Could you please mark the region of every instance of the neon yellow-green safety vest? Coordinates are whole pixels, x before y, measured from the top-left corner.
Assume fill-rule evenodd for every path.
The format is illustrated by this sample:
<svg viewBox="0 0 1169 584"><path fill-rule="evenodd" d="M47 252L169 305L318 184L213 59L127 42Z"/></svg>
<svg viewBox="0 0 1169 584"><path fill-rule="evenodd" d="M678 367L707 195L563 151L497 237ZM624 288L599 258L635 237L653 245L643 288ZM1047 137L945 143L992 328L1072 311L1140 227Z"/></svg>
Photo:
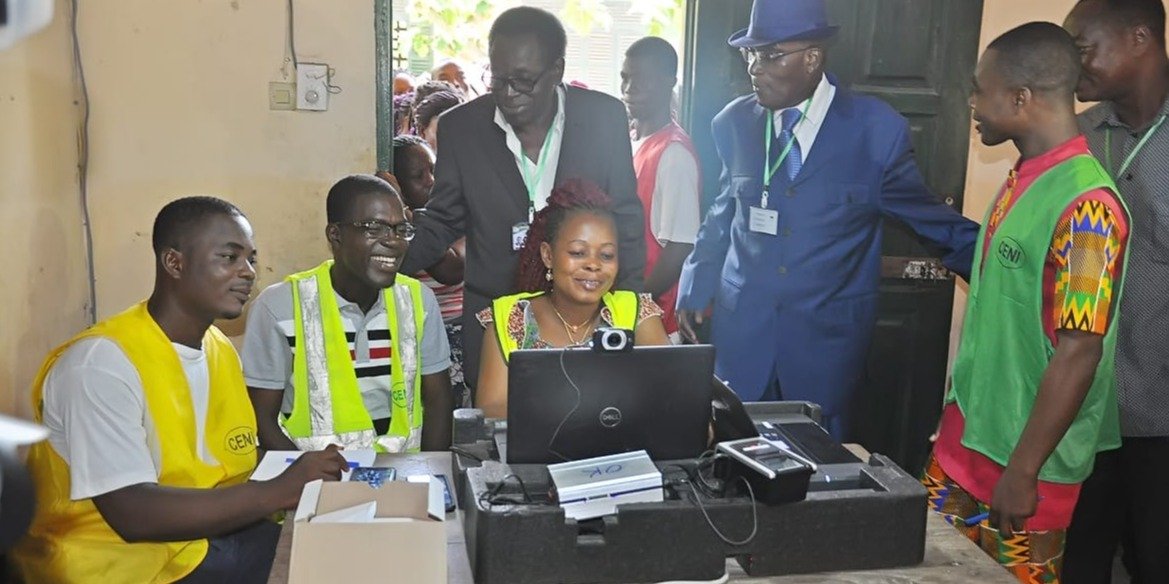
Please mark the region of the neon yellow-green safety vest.
<svg viewBox="0 0 1169 584"><path fill-rule="evenodd" d="M398 274L394 285L382 291L391 339L391 421L386 435L377 436L370 416L364 405L330 276L333 261L329 260L314 269L289 276L294 309L295 347L293 366L294 399L292 413L282 420L283 427L295 444L302 450L319 450L333 443L352 448L371 448L387 452L416 452L420 450L423 418L423 404L417 393L421 384L420 367L424 312L422 308L421 284L415 279Z"/></svg>
<svg viewBox="0 0 1169 584"><path fill-rule="evenodd" d="M511 352L519 348L517 343L508 332L507 323L509 315L518 301L531 299L544 295L544 292L526 292L502 297L493 300L493 319L505 362L509 360ZM602 298L603 304L609 309L613 319L613 325L618 328L634 330L637 324L637 318L639 310L639 302L637 294L631 291L618 290L606 293Z"/></svg>

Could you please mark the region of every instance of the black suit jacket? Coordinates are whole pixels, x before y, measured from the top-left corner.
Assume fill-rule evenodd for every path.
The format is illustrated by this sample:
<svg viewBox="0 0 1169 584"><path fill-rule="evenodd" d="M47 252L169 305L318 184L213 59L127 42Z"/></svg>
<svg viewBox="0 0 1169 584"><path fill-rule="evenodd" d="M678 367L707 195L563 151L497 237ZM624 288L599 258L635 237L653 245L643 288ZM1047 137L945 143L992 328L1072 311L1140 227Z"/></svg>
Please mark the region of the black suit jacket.
<svg viewBox="0 0 1169 584"><path fill-rule="evenodd" d="M412 215L417 231L402 266L403 273L414 273L436 263L459 236L467 236L465 279L467 293L464 298L466 375L469 381L476 378L481 327L474 321L474 313L488 306L491 299L514 292L513 282L519 254L511 249L511 226L527 220L528 197L522 175L506 142L505 132L494 122L496 107L493 95L487 94L442 114L438 124L438 139L441 146L435 169L435 182L428 205ZM623 103L604 93L567 86L565 98L565 125L555 181L556 185L573 178L591 180L611 197L618 230L620 267L615 288L641 291L645 265L643 209L637 195L626 112Z"/></svg>

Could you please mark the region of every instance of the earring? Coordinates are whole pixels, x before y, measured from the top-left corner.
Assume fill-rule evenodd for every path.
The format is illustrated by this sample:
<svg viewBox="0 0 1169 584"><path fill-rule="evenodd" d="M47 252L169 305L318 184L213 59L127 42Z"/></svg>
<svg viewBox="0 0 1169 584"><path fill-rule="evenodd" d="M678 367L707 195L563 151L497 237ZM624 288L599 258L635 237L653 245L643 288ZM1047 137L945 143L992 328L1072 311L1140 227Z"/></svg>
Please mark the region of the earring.
<svg viewBox="0 0 1169 584"><path fill-rule="evenodd" d="M546 281L551 282L553 279L552 271L549 267L548 269L546 269L545 277Z"/></svg>

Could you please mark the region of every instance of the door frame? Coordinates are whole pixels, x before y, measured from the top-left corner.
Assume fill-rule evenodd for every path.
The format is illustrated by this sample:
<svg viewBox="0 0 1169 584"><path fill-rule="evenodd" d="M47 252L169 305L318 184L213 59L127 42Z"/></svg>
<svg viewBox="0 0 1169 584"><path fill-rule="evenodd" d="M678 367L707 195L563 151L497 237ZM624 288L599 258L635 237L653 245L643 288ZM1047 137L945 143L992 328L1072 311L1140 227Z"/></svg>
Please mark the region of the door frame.
<svg viewBox="0 0 1169 584"><path fill-rule="evenodd" d="M392 29L393 17L392 0L374 0L375 68L375 88L376 104L375 113L377 170L382 171L393 172L393 142L395 125L393 121L393 80L394 76L392 56Z"/></svg>

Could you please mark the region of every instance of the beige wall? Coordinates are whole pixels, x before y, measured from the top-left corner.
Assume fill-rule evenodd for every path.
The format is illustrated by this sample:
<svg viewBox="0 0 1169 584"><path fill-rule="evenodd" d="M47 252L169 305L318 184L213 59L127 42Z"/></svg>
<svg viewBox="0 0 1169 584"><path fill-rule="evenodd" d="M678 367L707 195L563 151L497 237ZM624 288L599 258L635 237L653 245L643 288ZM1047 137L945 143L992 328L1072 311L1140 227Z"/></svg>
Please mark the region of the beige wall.
<svg viewBox="0 0 1169 584"><path fill-rule="evenodd" d="M92 104L89 191L94 237L98 318L113 314L149 294L153 277L150 234L153 217L165 202L182 195L211 194L232 200L251 217L260 251L261 286L272 283L289 272L311 266L328 255L323 241L324 195L333 180L343 174L372 170L376 161L373 1L299 0L296 4L296 44L300 61L329 63L342 93L332 96L328 112L269 111L267 82L286 80L287 13L284 0L210 0L204 1L108 0L81 3L79 34ZM0 412L27 415L27 389L46 352L88 324L88 291L77 178L77 124L68 7L59 0L51 28L0 54L0 230L9 246L0 265L7 281L0 289ZM242 331L242 320L223 324L228 333Z"/></svg>
<svg viewBox="0 0 1169 584"><path fill-rule="evenodd" d="M331 97L328 112L269 111L267 82L284 80L287 15L284 0L189 1L119 0L106 2L81 17L81 39L93 103L90 186L95 236L97 307L101 319L148 295L154 278L149 236L154 215L165 202L183 195L212 194L237 203L251 219L259 248L261 287L321 261L329 253L323 239L324 195L334 180L347 173L373 171L376 162L373 1L299 0L296 4L296 47L301 62L324 62L335 68L334 82L343 92ZM242 320L222 325L230 334L242 331Z"/></svg>
<svg viewBox="0 0 1169 584"><path fill-rule="evenodd" d="M0 263L4 284L0 286L0 412L29 415L28 386L47 351L85 325L88 288L78 200L76 131L79 117L74 94L71 48L64 3L58 2L56 17L49 28L0 54L0 229L5 245Z"/></svg>

